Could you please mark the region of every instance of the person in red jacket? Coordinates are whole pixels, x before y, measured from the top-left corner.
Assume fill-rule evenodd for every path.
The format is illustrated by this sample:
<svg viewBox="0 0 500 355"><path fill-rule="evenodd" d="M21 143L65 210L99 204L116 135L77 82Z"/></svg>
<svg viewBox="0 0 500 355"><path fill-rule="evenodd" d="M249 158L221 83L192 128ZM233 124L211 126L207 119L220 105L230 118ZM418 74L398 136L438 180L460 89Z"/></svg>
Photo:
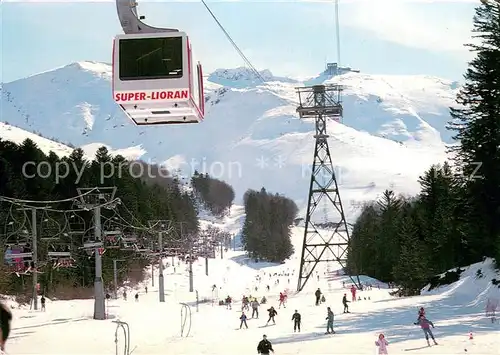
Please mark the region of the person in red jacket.
<svg viewBox="0 0 500 355"><path fill-rule="evenodd" d="M357 292L355 285L352 285L350 291L351 289L352 299L353 302L356 301L356 290Z"/></svg>
<svg viewBox="0 0 500 355"><path fill-rule="evenodd" d="M285 294L281 292L280 291L279 300L279 308L281 308L282 304L284 308L286 308L286 298L287 298L286 294Z"/></svg>

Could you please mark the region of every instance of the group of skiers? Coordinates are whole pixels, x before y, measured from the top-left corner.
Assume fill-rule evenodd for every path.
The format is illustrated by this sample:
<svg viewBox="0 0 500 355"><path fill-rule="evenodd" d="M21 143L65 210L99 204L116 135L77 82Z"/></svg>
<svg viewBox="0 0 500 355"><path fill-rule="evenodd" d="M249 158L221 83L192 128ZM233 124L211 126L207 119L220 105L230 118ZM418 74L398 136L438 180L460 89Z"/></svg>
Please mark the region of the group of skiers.
<svg viewBox="0 0 500 355"><path fill-rule="evenodd" d="M427 319L425 315L425 311L423 307L421 307L418 312L418 316L417 320L414 324L420 326L423 331L428 346L431 346L429 338L433 339L434 345L438 345L430 328L434 328L433 322ZM267 355L270 351L274 352L272 345L267 338L265 334L259 343L257 349L258 353L262 355ZM378 348L378 354L383 355L387 355L389 343L386 339L384 334L380 333L375 343ZM330 307L327 307L327 318L326 316L327 325L326 334L336 334L333 328L334 318L334 314ZM301 332L301 322L302 318L297 309L292 316L293 328L294 332ZM277 315L277 311L272 307L267 310L269 313L269 318L266 324L267 326L271 320L275 323L274 317ZM248 329L244 312L241 318L240 330L244 324ZM343 302L348 303L345 293ZM348 313L348 311L344 311L344 313Z"/></svg>
<svg viewBox="0 0 500 355"><path fill-rule="evenodd" d="M273 321L273 324L276 324L275 320L275 316L278 314L274 307L272 306L267 310L269 317L269 318L267 322L266 321L266 326L269 325L269 321ZM240 329L244 326L248 329L247 321L248 317L244 311L242 311L242 313L239 319L240 319L240 325L239 329ZM253 308L252 319L254 318L255 312L256 314L256 319L258 319L258 306L255 307L257 308Z"/></svg>
<svg viewBox="0 0 500 355"><path fill-rule="evenodd" d="M124 301L127 301L127 296L128 296L126 291L123 291L122 296ZM135 302L138 302L139 300L139 295L137 292L134 296ZM147 286L145 289L146 294L148 291ZM106 298L108 298L107 296ZM111 298L110 296L109 298Z"/></svg>
<svg viewBox="0 0 500 355"><path fill-rule="evenodd" d="M0 350L5 352L5 345L10 333L11 328L12 314L5 304L0 304ZM433 322L427 319L425 315L425 310L422 306L418 312L418 316L417 320L414 324L420 326L424 333L428 346L431 346L429 338L433 339L434 345L438 345L430 328L435 328ZM262 339L257 346L258 353L262 355L267 355L274 351L271 343L264 334ZM383 355L389 354L387 350L389 343L385 338L385 334L380 334L375 344L378 348L378 354ZM330 307L327 307L327 318L326 316L327 325L326 334L336 334L333 328L334 314ZM301 324L302 316L296 309L291 318L293 325L294 332L301 332ZM266 327L271 321L276 325L275 316L278 314L275 308L272 306L267 310L269 317L266 323ZM258 303L256 299L252 299L252 308L256 311L252 313L252 318L258 318ZM248 328L246 315L243 311L240 320L240 329L244 326ZM42 310L45 310L45 296L41 297ZM280 304L284 303L284 298L282 297L283 293L280 293ZM344 294L343 302L349 302ZM318 289L316 292L322 292ZM318 298L317 293L315 298Z"/></svg>

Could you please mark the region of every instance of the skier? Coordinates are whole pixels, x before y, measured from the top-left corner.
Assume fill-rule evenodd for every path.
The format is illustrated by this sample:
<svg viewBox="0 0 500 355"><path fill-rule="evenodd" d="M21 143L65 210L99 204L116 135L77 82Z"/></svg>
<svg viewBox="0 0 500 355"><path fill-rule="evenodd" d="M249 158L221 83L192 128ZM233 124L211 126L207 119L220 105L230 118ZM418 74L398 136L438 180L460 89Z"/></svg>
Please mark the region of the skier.
<svg viewBox="0 0 500 355"><path fill-rule="evenodd" d="M138 302L139 298L139 296L137 292L135 295L135 302Z"/></svg>
<svg viewBox="0 0 500 355"><path fill-rule="evenodd" d="M249 301L249 300L247 296L243 296L242 299L242 311L246 310L248 311L249 309L249 305L248 307Z"/></svg>
<svg viewBox="0 0 500 355"><path fill-rule="evenodd" d="M277 315L277 311L271 306L272 307L267 310L269 314L269 318L266 324L267 326L272 319L274 325L275 323L276 325L274 317Z"/></svg>
<svg viewBox="0 0 500 355"><path fill-rule="evenodd" d="M326 334L330 334L333 333L334 335L335 331L333 329L334 314L332 312L330 307L327 307L327 318L326 316L327 324L327 330Z"/></svg>
<svg viewBox="0 0 500 355"><path fill-rule="evenodd" d="M231 310L232 308L232 298L228 295L225 300L226 305L226 309L227 309Z"/></svg>
<svg viewBox="0 0 500 355"><path fill-rule="evenodd" d="M148 288L146 285L145 290L146 295L148 292Z"/></svg>
<svg viewBox="0 0 500 355"><path fill-rule="evenodd" d="M342 301L344 308L343 314L344 313L350 313L349 310L348 303L351 302L347 300L347 297L345 293L342 300Z"/></svg>
<svg viewBox="0 0 500 355"><path fill-rule="evenodd" d="M244 324L247 329L248 329L247 321L247 317L245 313L243 311L242 314L239 319L240 319L240 328L238 329L241 329Z"/></svg>
<svg viewBox="0 0 500 355"><path fill-rule="evenodd" d="M254 318L255 314L257 319L259 318L259 313L258 311L259 303L256 298L251 302L252 310L252 318Z"/></svg>
<svg viewBox="0 0 500 355"><path fill-rule="evenodd" d="M433 329L434 328L434 324L424 316L422 314L414 324L416 325L420 325L420 326L424 333L428 346L430 346L429 337L430 336L434 342L434 345L438 345L430 328L431 325Z"/></svg>
<svg viewBox="0 0 500 355"><path fill-rule="evenodd" d="M286 307L286 298L287 296L281 292L280 291L279 300L279 307L280 309L282 304L285 309Z"/></svg>
<svg viewBox="0 0 500 355"><path fill-rule="evenodd" d="M295 312L292 317L292 321L294 321L294 332L296 332L298 330L299 333L301 329L301 316L296 309Z"/></svg>
<svg viewBox="0 0 500 355"><path fill-rule="evenodd" d="M271 342L268 340L266 335L263 335L263 338L259 343L257 347L257 350L259 354L264 355L269 355L270 353L270 351L274 353Z"/></svg>
<svg viewBox="0 0 500 355"><path fill-rule="evenodd" d="M321 298L321 303L327 302L326 301L326 299L324 295L322 295Z"/></svg>
<svg viewBox="0 0 500 355"><path fill-rule="evenodd" d="M355 285L352 285L350 290L352 295L352 300L353 302L356 301L356 290L357 292Z"/></svg>
<svg viewBox="0 0 500 355"><path fill-rule="evenodd" d="M316 306L319 306L320 302L320 299L322 294L320 290L320 288L318 288L315 293L316 301Z"/></svg>
<svg viewBox="0 0 500 355"><path fill-rule="evenodd" d="M266 304L267 302L267 300L265 296L263 296L260 303L262 304Z"/></svg>
<svg viewBox="0 0 500 355"><path fill-rule="evenodd" d="M487 301L486 310L486 316L490 318L492 323L495 323L496 318L495 317L495 313L498 306L498 301L493 301L492 299L488 299Z"/></svg>
<svg viewBox="0 0 500 355"><path fill-rule="evenodd" d="M126 301L127 299L127 294L125 290L122 295L124 300Z"/></svg>
<svg viewBox="0 0 500 355"><path fill-rule="evenodd" d="M378 354L380 355L384 354L386 355L388 354L387 349L387 347L389 344L385 338L384 334L379 334L378 340L374 342L376 343L375 344L378 348Z"/></svg>
<svg viewBox="0 0 500 355"><path fill-rule="evenodd" d="M41 310L44 311L46 310L46 300L44 296L42 294L41 301Z"/></svg>
<svg viewBox="0 0 500 355"><path fill-rule="evenodd" d="M425 316L425 311L423 307L421 307L418 312L418 317L423 316Z"/></svg>
<svg viewBox="0 0 500 355"><path fill-rule="evenodd" d="M11 326L12 314L5 304L0 303L0 349L1 351L5 351L5 345L9 335Z"/></svg>

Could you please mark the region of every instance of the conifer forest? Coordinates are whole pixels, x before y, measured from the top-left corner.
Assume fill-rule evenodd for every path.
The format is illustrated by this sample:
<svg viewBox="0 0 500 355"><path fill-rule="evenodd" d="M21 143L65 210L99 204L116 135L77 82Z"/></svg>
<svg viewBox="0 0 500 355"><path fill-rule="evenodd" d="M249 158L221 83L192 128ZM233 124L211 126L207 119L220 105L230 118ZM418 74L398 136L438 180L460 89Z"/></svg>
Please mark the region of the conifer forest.
<svg viewBox="0 0 500 355"><path fill-rule="evenodd" d="M401 294L416 294L435 275L451 269L481 261L485 257L493 257L500 265L500 39L500 7L495 2L483 1L477 8L473 21L474 44L467 45L475 55L464 75L465 82L456 99L457 106L450 109L452 119L448 127L454 134L455 143L449 147L448 161L441 165L432 166L419 178L420 192L417 196L399 196L392 191L387 191L375 202L365 205L353 228L348 257L348 270L355 273L366 274L387 282L393 282L402 286ZM455 279L461 270L457 269Z"/></svg>

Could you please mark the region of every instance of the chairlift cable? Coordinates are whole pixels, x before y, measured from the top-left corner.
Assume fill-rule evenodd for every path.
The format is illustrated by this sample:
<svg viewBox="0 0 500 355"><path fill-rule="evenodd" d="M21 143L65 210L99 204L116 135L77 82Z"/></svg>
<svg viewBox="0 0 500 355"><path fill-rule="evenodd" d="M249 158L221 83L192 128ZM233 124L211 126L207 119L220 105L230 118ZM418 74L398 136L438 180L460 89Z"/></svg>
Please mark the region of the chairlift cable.
<svg viewBox="0 0 500 355"><path fill-rule="evenodd" d="M29 203L53 204L65 202L69 202L78 199L91 193L99 189L97 188L93 188L93 189L82 194L75 196L74 197L60 200L48 201L43 201L25 200L3 196L0 196L0 200L3 200L7 202Z"/></svg>

